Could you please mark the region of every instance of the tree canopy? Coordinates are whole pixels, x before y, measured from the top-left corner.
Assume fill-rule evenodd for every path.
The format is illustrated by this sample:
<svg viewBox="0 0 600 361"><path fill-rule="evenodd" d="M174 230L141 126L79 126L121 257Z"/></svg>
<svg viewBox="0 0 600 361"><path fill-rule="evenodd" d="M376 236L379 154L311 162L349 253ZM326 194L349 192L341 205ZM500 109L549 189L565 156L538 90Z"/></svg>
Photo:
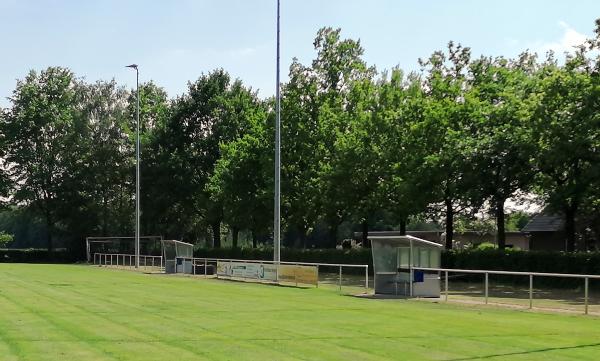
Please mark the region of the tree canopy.
<svg viewBox="0 0 600 361"><path fill-rule="evenodd" d="M294 58L289 69L289 80L282 85L282 225L286 247L333 247L353 231L361 231L365 242L370 229L396 229L404 233L411 221L428 222L446 230L446 247L451 249L454 230L480 224L494 228L499 247L505 247L506 229L515 230L527 217L519 213L507 214L507 206L523 194L534 194L551 211L564 217L568 250L589 248L600 236L600 119L600 63L598 56L599 38L591 39L560 62L551 52L542 59L527 51L514 58L473 56L470 49L454 42L418 62L421 70L406 74L399 67L380 71L366 62L361 41L344 38L340 29L320 28L314 41L314 59L306 65ZM273 199L274 99L259 99L257 92L222 69L216 69L189 83L185 93L172 99L154 82L140 84L142 232L218 247L226 243L234 247L269 245L272 240ZM0 111L0 201L9 213L28 214L45 227L47 248L52 249L56 238L69 241L69 246L79 250L86 235L125 235L133 232L136 92L119 86L114 80L88 83L66 68L51 67L41 71L32 71L16 83L9 108ZM486 219L474 217L475 213L488 215Z"/></svg>

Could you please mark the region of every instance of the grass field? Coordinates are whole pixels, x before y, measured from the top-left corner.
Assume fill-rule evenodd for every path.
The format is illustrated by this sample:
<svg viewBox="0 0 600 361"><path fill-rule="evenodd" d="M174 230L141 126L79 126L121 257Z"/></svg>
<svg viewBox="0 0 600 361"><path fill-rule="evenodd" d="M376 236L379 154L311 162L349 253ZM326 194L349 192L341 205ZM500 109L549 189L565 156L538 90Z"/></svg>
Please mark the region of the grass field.
<svg viewBox="0 0 600 361"><path fill-rule="evenodd" d="M600 318L582 316L534 313L512 310L481 308L403 300L374 300L343 296L326 289L301 289L186 277L144 274L120 270L103 269L91 266L0 264L0 360L286 360L290 359L317 360L598 360L600 356Z"/></svg>

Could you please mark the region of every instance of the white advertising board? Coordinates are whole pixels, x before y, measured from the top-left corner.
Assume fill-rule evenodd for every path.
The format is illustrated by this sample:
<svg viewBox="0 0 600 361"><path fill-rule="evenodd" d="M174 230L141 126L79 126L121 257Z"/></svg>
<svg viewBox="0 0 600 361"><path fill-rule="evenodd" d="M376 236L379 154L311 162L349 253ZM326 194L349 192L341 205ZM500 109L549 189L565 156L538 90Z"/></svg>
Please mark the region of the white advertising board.
<svg viewBox="0 0 600 361"><path fill-rule="evenodd" d="M224 276L231 277L252 279L273 281L277 281L277 265L266 264L226 261L217 261L217 276Z"/></svg>

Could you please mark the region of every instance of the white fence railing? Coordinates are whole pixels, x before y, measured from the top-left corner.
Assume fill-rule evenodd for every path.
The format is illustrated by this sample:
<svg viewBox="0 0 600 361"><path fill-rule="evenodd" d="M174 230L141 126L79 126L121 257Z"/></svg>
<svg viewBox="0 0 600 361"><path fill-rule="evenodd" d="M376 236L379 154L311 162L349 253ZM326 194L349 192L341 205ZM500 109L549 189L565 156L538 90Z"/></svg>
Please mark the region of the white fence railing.
<svg viewBox="0 0 600 361"><path fill-rule="evenodd" d="M583 280L584 298L584 313L588 315L589 309L589 282L591 279L596 280L600 280L600 275L575 274L553 273L527 272L484 270L456 269L440 268L435 268L413 267L414 270L418 270L430 272L437 272L444 274L444 295L445 301L448 301L449 287L449 274L453 273L464 274L481 274L484 278L484 303L488 305L489 293L489 275L500 275L521 276L525 276L529 278L528 296L529 298L529 308L533 309L534 291L534 277L541 277L572 278Z"/></svg>
<svg viewBox="0 0 600 361"><path fill-rule="evenodd" d="M275 262L276 261L257 260L231 259L205 258L177 257L179 259L192 262L192 274L196 275L196 266L204 266L204 276L208 276L208 266L219 261L224 262L238 262L262 264L277 264L284 265L307 266L317 266L317 274L319 274L319 270L325 267L332 268L336 268L338 272L338 286L340 291L342 290L343 268L360 268L364 269L364 284L365 292L369 292L369 278L368 265L347 264L327 263L294 262L285 261ZM317 278L317 288L319 284L318 277Z"/></svg>
<svg viewBox="0 0 600 361"><path fill-rule="evenodd" d="M107 266L116 266L130 268L135 268L135 255L131 254L100 253L94 253L92 258L94 265ZM143 255L139 255L139 267L145 270L158 268L160 270L164 270L163 256Z"/></svg>

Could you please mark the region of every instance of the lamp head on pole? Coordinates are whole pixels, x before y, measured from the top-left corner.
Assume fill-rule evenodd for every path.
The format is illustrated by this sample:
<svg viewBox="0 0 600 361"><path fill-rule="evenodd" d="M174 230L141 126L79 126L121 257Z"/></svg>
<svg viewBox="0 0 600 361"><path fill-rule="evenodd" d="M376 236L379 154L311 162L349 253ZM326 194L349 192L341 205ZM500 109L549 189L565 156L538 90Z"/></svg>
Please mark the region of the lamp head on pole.
<svg viewBox="0 0 600 361"><path fill-rule="evenodd" d="M138 65L136 64L132 64L125 67L136 69L134 70L138 70Z"/></svg>

